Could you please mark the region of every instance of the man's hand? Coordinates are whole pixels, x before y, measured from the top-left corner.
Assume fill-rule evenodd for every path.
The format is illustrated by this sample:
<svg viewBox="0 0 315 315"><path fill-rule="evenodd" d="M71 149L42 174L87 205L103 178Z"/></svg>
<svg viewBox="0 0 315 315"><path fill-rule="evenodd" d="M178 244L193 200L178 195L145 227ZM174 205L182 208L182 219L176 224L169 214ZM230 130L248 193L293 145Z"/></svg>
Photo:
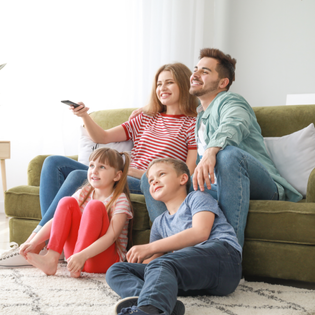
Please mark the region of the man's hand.
<svg viewBox="0 0 315 315"><path fill-rule="evenodd" d="M201 191L204 191L204 184L206 183L207 188L211 190L211 183L215 183L214 168L216 164L216 156L218 152L219 152L221 148L217 147L213 147L206 150L201 160L196 167L193 176L193 184L194 190L198 190L198 184Z"/></svg>
<svg viewBox="0 0 315 315"><path fill-rule="evenodd" d="M128 262L131 263L141 263L146 259L150 258L150 257L155 253L151 252L151 244L144 244L146 245L141 245L133 246L128 252L126 256Z"/></svg>
<svg viewBox="0 0 315 315"><path fill-rule="evenodd" d="M139 115L143 112L143 108L145 107L141 107L141 108L134 110L131 114L128 120L130 121L131 120Z"/></svg>

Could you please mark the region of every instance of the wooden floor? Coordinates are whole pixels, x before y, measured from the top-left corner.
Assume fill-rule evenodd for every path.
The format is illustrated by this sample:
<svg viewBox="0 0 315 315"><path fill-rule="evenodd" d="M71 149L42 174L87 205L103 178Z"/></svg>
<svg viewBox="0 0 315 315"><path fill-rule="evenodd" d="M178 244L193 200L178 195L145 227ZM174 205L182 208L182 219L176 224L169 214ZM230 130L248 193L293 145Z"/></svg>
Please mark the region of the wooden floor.
<svg viewBox="0 0 315 315"><path fill-rule="evenodd" d="M0 253L4 251L9 249L9 220L5 215L4 213L0 213Z"/></svg>

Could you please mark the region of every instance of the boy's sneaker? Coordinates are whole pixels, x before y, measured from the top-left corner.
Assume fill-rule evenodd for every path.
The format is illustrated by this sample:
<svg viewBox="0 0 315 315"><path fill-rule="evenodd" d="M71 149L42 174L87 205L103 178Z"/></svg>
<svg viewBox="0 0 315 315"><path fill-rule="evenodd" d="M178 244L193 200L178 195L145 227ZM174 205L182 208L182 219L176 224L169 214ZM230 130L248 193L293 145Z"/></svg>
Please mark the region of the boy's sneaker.
<svg viewBox="0 0 315 315"><path fill-rule="evenodd" d="M33 267L23 256L19 254L20 249L18 244L14 242L12 242L8 245L12 248L0 254L0 267L6 268L23 267ZM44 255L48 252L46 246L42 251L41 249L40 255ZM64 261L63 254L62 254L60 258L60 260Z"/></svg>
<svg viewBox="0 0 315 315"><path fill-rule="evenodd" d="M120 315L134 314L136 313L138 315L147 315L149 314L142 311L136 306L131 306L133 307L123 308L120 313L117 314ZM156 313L158 314L151 314L154 315L165 315L165 313L158 313L160 314Z"/></svg>
<svg viewBox="0 0 315 315"><path fill-rule="evenodd" d="M132 314L136 309L138 315L147 314L142 311L136 307L137 303L138 297L134 296L135 297L128 297L121 300L115 305L115 310L114 314L116 315L125 314ZM174 308L171 314L172 315L184 315L185 313L185 307L183 303L181 301L177 300ZM159 315L163 315L165 313L163 313Z"/></svg>
<svg viewBox="0 0 315 315"><path fill-rule="evenodd" d="M136 296L132 297L127 297L117 302L117 303L114 308L114 314L116 315L120 313L122 309L127 308L134 306L137 306L138 297Z"/></svg>

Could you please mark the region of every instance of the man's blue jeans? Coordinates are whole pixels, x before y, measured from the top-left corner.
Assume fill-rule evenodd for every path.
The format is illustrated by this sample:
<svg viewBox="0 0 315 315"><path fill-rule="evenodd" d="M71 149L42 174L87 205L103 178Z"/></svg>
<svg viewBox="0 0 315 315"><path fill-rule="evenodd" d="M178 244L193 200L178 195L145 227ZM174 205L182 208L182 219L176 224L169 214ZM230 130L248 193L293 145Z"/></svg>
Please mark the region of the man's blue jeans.
<svg viewBox="0 0 315 315"><path fill-rule="evenodd" d="M52 218L55 212L57 206L60 199L66 196L70 196L87 181L87 174L88 166L69 158L62 156L48 156L45 160L42 168L40 182L40 200L42 219L38 225L42 226ZM140 179L128 176L128 185L131 193L142 194L140 187Z"/></svg>
<svg viewBox="0 0 315 315"><path fill-rule="evenodd" d="M251 155L243 150L232 146L227 146L224 150L218 151L215 169L217 184L212 184L209 191L205 186L205 191L213 196L218 202L219 206L224 213L228 221L233 227L236 233L239 243L243 248L244 240L244 230L245 230L250 199L255 200L278 200L279 198L277 186L264 166L256 159ZM151 221L153 222L155 218L166 210L165 203L154 200L151 196L149 190L149 186L146 174L141 177L141 189L145 197L147 207ZM193 187L191 184L190 191L193 191Z"/></svg>
<svg viewBox="0 0 315 315"><path fill-rule="evenodd" d="M138 301L138 306L149 305L155 306L167 314L171 314L177 299L177 295L187 296L188 295L218 295L223 296L232 293L238 285L242 275L241 261L241 257L240 253L227 243L217 240L209 240L192 247L188 247L165 255L155 259L148 264L116 263L109 268L106 274L106 280L110 287L119 295L123 298L133 296L139 296Z"/></svg>

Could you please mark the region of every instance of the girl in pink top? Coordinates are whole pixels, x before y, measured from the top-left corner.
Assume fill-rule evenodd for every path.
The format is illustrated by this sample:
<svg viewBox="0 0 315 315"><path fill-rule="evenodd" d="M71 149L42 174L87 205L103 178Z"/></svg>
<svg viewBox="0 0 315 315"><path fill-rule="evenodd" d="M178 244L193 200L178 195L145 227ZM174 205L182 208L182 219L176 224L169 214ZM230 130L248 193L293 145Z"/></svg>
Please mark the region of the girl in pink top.
<svg viewBox="0 0 315 315"><path fill-rule="evenodd" d="M119 153L115 150L107 148L102 148L93 152L90 157L88 173L88 184L78 191L71 197L65 197L60 200L53 219L46 223L43 227L30 242L21 245L21 254L33 265L48 275L52 275L56 273L59 258L63 250L68 263L68 269L72 277L79 277L82 271L93 273L105 273L112 264L125 260L126 250L128 239L128 226L132 227L129 221L133 218L132 209L127 182L127 174L129 166L129 155L125 153ZM34 253L34 248L49 238L47 254L42 256Z"/></svg>

